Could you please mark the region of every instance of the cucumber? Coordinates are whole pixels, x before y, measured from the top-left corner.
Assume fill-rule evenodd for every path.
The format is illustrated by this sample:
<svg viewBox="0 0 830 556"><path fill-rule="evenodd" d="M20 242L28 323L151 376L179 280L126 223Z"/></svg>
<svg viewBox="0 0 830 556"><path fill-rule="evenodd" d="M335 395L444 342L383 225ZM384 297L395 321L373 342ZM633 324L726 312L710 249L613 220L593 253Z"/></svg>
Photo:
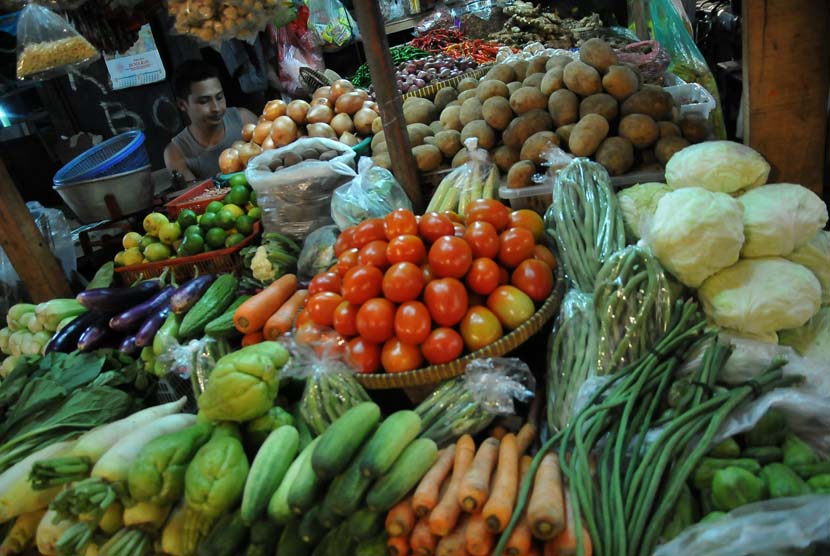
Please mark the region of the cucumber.
<svg viewBox="0 0 830 556"><path fill-rule="evenodd" d="M277 542L280 536L281 532L280 528L276 527L266 518L259 520L251 526L249 543L244 556L273 556Z"/></svg>
<svg viewBox="0 0 830 556"><path fill-rule="evenodd" d="M364 402L350 409L338 419L326 430L312 456L312 466L315 473L321 478L332 478L341 472L347 467L362 444L376 426L380 419L380 408L373 402Z"/></svg>
<svg viewBox="0 0 830 556"><path fill-rule="evenodd" d="M345 520L344 516L337 514L330 505L325 504L325 499L319 505L319 512L317 516L318 521L327 529L331 529L337 526Z"/></svg>
<svg viewBox="0 0 830 556"><path fill-rule="evenodd" d="M233 316L237 308L248 299L252 296L249 295L242 295L237 298L223 313L212 320L205 326L204 331L206 335L216 338L228 338L241 335L236 329L233 323Z"/></svg>
<svg viewBox="0 0 830 556"><path fill-rule="evenodd" d="M324 481L314 473L311 463L312 456L310 454L302 463L288 491L287 498L287 502L289 507L293 513L298 515L308 510L313 506L321 491L324 485ZM318 437L313 444L315 445L315 449L322 437Z"/></svg>
<svg viewBox="0 0 830 556"><path fill-rule="evenodd" d="M311 556L341 556L350 554L354 544L348 534L347 523L344 522L336 528L329 531L315 549Z"/></svg>
<svg viewBox="0 0 830 556"><path fill-rule="evenodd" d="M268 505L270 499L283 479L289 467L296 456L299 443L299 435L296 429L290 426L283 426L270 433L258 451L251 466L245 485L240 511L243 522L248 525L253 524L261 515Z"/></svg>
<svg viewBox="0 0 830 556"><path fill-rule="evenodd" d="M360 471L365 477L376 478L387 472L404 449L417 437L421 430L421 419L414 411L404 410L394 413L384 420L367 443L359 462Z"/></svg>
<svg viewBox="0 0 830 556"><path fill-rule="evenodd" d="M386 556L387 552L387 546L388 536L384 531L370 539L359 542L354 552L354 556Z"/></svg>
<svg viewBox="0 0 830 556"><path fill-rule="evenodd" d="M344 517L351 516L360 506L366 492L372 483L372 479L364 476L360 470L359 462L366 449L366 445L364 445L357 457L346 470L335 478L330 485L326 494L323 505L327 510Z"/></svg>
<svg viewBox="0 0 830 556"><path fill-rule="evenodd" d="M330 528L323 525L318 518L320 511L320 505L314 507L305 513L300 520L299 525L299 534L302 541L313 546L320 542Z"/></svg>
<svg viewBox="0 0 830 556"><path fill-rule="evenodd" d="M407 447L393 465L388 473L383 476L372 486L367 495L367 503L370 510L385 512L405 497L407 493L417 485L436 460L438 451L437 446L431 439L422 438L414 441Z"/></svg>
<svg viewBox="0 0 830 556"><path fill-rule="evenodd" d="M235 276L231 274L222 274L215 280L197 302L186 314L181 323L179 334L182 338L188 338L200 335L208 323L224 312L233 301L238 282Z"/></svg>
<svg viewBox="0 0 830 556"><path fill-rule="evenodd" d="M362 508L353 514L349 519L349 533L352 538L359 542L371 539L379 534L384 529L385 513L371 511L367 508Z"/></svg>
<svg viewBox="0 0 830 556"><path fill-rule="evenodd" d="M288 493L292 486L296 477L301 469L307 462L310 464L311 455L318 440L317 438L306 447L292 463L279 486L272 496L268 506L268 515L272 520L281 525L287 524L291 519L293 515L288 503Z"/></svg>
<svg viewBox="0 0 830 556"><path fill-rule="evenodd" d="M239 510L221 517L207 537L200 545L198 552L199 556L234 556L240 553L242 548L246 542L248 534L248 529L242 521Z"/></svg>
<svg viewBox="0 0 830 556"><path fill-rule="evenodd" d="M299 522L295 520L289 523L283 530L276 548L275 556L307 556L311 554L312 550L312 546L302 541L299 534Z"/></svg>

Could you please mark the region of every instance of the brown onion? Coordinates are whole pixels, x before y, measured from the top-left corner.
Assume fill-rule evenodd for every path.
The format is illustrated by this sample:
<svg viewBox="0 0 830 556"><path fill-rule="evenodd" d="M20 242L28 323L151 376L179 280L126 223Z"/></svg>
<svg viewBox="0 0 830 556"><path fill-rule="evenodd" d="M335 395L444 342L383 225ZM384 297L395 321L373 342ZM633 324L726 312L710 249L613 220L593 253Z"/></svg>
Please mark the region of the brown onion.
<svg viewBox="0 0 830 556"><path fill-rule="evenodd" d="M298 136L298 128L294 120L287 116L281 116L273 122L271 133L271 138L275 146L279 147L287 145L296 140Z"/></svg>
<svg viewBox="0 0 830 556"><path fill-rule="evenodd" d="M349 132L344 132L339 138L339 142L349 146L354 146L359 144L360 140L353 134Z"/></svg>
<svg viewBox="0 0 830 556"><path fill-rule="evenodd" d="M312 99L323 98L330 99L331 91L331 86L325 86L317 89L312 95Z"/></svg>
<svg viewBox="0 0 830 556"><path fill-rule="evenodd" d="M333 108L333 104L329 99L324 97L319 97L321 98L313 99L310 104L312 106L326 106L330 108Z"/></svg>
<svg viewBox="0 0 830 556"><path fill-rule="evenodd" d="M238 150L234 148L228 148L223 150L219 157L219 165L220 171L224 174L228 174L240 171L244 167L240 159L240 154Z"/></svg>
<svg viewBox="0 0 830 556"><path fill-rule="evenodd" d="M316 137L327 138L336 140L337 136L331 126L325 123L312 123L307 126L309 137Z"/></svg>
<svg viewBox="0 0 830 556"><path fill-rule="evenodd" d="M231 148L237 149L237 150L242 146L249 142L250 141L237 140L232 143Z"/></svg>
<svg viewBox="0 0 830 556"><path fill-rule="evenodd" d="M258 144L254 143L248 143L239 149L239 157L241 162L243 166L247 166L249 160L254 157L262 153L262 148Z"/></svg>
<svg viewBox="0 0 830 556"><path fill-rule="evenodd" d="M368 101L364 101L363 106L364 109L369 109L373 111L377 114L379 114L379 109L378 104L374 101L370 101L366 100Z"/></svg>
<svg viewBox="0 0 830 556"><path fill-rule="evenodd" d="M252 138L253 142L259 145L263 144L262 143L269 134L272 126L272 122L266 120L255 127Z"/></svg>
<svg viewBox="0 0 830 556"><path fill-rule="evenodd" d="M266 137L261 146L263 150L264 151L271 150L275 148L277 148L276 147L271 135L267 136L269 137ZM273 126L272 128L272 134L273 132Z"/></svg>
<svg viewBox="0 0 830 556"><path fill-rule="evenodd" d="M263 114L268 120L272 121L286 113L286 104L284 101L277 99L269 101L264 107Z"/></svg>
<svg viewBox="0 0 830 556"><path fill-rule="evenodd" d="M350 81L343 79L339 79L332 83L331 89L329 97L332 101L336 101L339 97L346 93L354 91L355 89L354 85Z"/></svg>
<svg viewBox="0 0 830 556"><path fill-rule="evenodd" d="M336 134L341 135L346 132L350 132L354 131L355 127L351 117L348 114L342 113L333 117L330 123Z"/></svg>
<svg viewBox="0 0 830 556"><path fill-rule="evenodd" d="M362 108L354 114L353 118L354 126L358 134L363 136L368 135L372 132L372 122L378 117L375 112L367 108Z"/></svg>
<svg viewBox="0 0 830 556"><path fill-rule="evenodd" d="M241 138L245 142L249 142L252 138L253 134L256 124L245 124L242 128Z"/></svg>
<svg viewBox="0 0 830 556"><path fill-rule="evenodd" d="M308 112L306 120L309 124L318 123L324 123L328 124L331 120L334 114L331 108L327 106L319 106L312 106Z"/></svg>
<svg viewBox="0 0 830 556"><path fill-rule="evenodd" d="M342 95L335 101L335 113L345 113L350 115L355 113L362 108L363 100L358 92L351 92Z"/></svg>
<svg viewBox="0 0 830 556"><path fill-rule="evenodd" d="M311 106L307 101L297 99L289 103L286 110L286 114L297 124L305 124L307 114Z"/></svg>

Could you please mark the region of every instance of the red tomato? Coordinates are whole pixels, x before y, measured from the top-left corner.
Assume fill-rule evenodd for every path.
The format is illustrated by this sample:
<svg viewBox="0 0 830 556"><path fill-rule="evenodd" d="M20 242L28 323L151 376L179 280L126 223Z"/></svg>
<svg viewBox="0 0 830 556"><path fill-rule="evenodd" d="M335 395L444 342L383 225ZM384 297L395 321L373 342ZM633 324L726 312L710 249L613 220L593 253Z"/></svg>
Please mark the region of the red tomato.
<svg viewBox="0 0 830 556"><path fill-rule="evenodd" d="M427 242L432 243L442 236L454 234L454 227L453 223L447 216L434 212L429 212L421 217L419 225L419 235Z"/></svg>
<svg viewBox="0 0 830 556"><path fill-rule="evenodd" d="M362 222L356 226L353 239L353 246L359 249L370 242L378 240L386 240L386 236L384 226L384 221L379 218L371 218Z"/></svg>
<svg viewBox="0 0 830 556"><path fill-rule="evenodd" d="M343 281L342 294L344 299L355 305L359 305L374 297L379 296L382 290L383 272L378 268L374 266L357 266L348 271L344 277Z"/></svg>
<svg viewBox="0 0 830 556"><path fill-rule="evenodd" d="M495 227L497 231L501 231L507 227L510 216L510 210L503 204L493 199L477 199L471 203L466 209L465 214L465 222L469 226L471 222L480 221L485 221L490 223Z"/></svg>
<svg viewBox="0 0 830 556"><path fill-rule="evenodd" d="M510 276L508 272L505 268L500 266L499 269L499 285L506 285L510 283Z"/></svg>
<svg viewBox="0 0 830 556"><path fill-rule="evenodd" d="M410 211L402 208L398 208L384 217L384 224L386 237L389 241L401 235L418 235L418 224L414 214Z"/></svg>
<svg viewBox="0 0 830 556"><path fill-rule="evenodd" d="M357 315L357 329L359 334L368 341L376 343L380 343L384 342L393 336L394 330L394 319L396 308L392 302L383 298L374 298L365 302L360 308Z"/></svg>
<svg viewBox="0 0 830 556"><path fill-rule="evenodd" d="M401 262L408 262L416 264L420 264L425 261L427 254L426 249L421 238L416 235L404 234L406 235L400 235L390 240L387 246L386 256L389 264L393 264Z"/></svg>
<svg viewBox="0 0 830 556"><path fill-rule="evenodd" d="M356 266L358 261L358 248L350 248L339 256L337 266L338 273L342 278L348 271Z"/></svg>
<svg viewBox="0 0 830 556"><path fill-rule="evenodd" d="M403 302L417 299L424 287L425 283L421 270L417 265L407 262L401 262L394 265L387 270L383 278L382 285L383 296L394 302Z"/></svg>
<svg viewBox="0 0 830 556"><path fill-rule="evenodd" d="M524 228L512 228L502 233L500 237L500 245L498 259L501 264L509 268L514 268L522 261L533 256L535 243L532 232Z"/></svg>
<svg viewBox="0 0 830 556"><path fill-rule="evenodd" d="M499 339L503 333L502 327L500 321L494 313L485 307L479 306L474 306L468 310L460 325L460 332L466 346L469 351L475 351L492 343Z"/></svg>
<svg viewBox="0 0 830 556"><path fill-rule="evenodd" d="M555 271L557 264L556 258L552 252L546 246L538 244L534 246L534 258L542 261L546 263L552 271Z"/></svg>
<svg viewBox="0 0 830 556"><path fill-rule="evenodd" d="M334 245L334 252L335 256L339 257L341 253L353 247L352 243L353 243L355 227L352 226L340 233L337 238Z"/></svg>
<svg viewBox="0 0 830 556"><path fill-rule="evenodd" d="M449 210L451 211L446 211L439 213L449 218L453 223L462 224L464 223L464 220L457 212Z"/></svg>
<svg viewBox="0 0 830 556"><path fill-rule="evenodd" d="M309 297L306 304L306 308L312 321L319 325L327 326L331 326L333 322L334 311L343 299L338 293L327 292L321 292Z"/></svg>
<svg viewBox="0 0 830 556"><path fill-rule="evenodd" d="M439 277L443 277L462 278L468 270L472 261L473 255L472 251L467 242L460 238L451 236L444 236L434 242L429 251L428 258L429 264L434 274Z"/></svg>
<svg viewBox="0 0 830 556"><path fill-rule="evenodd" d="M386 342L383 347L381 353L381 364L386 371L391 373L408 371L416 369L421 366L423 359L421 352L418 346L404 343L398 339L393 337Z"/></svg>
<svg viewBox="0 0 830 556"><path fill-rule="evenodd" d="M358 337L351 340L348 344L348 354L352 364L360 373L373 373L380 368L381 350L379 345L368 341L361 337Z"/></svg>
<svg viewBox="0 0 830 556"><path fill-rule="evenodd" d="M340 276L333 272L327 272L316 275L310 282L308 289L308 295L312 296L319 292L326 291L332 292L340 294L342 282Z"/></svg>
<svg viewBox="0 0 830 556"><path fill-rule="evenodd" d="M358 257L358 264L363 265L372 265L384 270L389 266L386 253L387 246L387 242L382 240L376 240L368 243L359 250Z"/></svg>
<svg viewBox="0 0 830 556"><path fill-rule="evenodd" d="M540 302L544 301L550 294L553 288L553 274L550 268L547 264L540 260L531 258L521 262L512 273L511 284L519 289L530 297L533 301Z"/></svg>
<svg viewBox="0 0 830 556"><path fill-rule="evenodd" d="M463 238L466 230L466 227L462 224L454 224L454 231L453 235L459 238Z"/></svg>
<svg viewBox="0 0 830 556"><path fill-rule="evenodd" d="M487 258L478 258L473 261L471 267L466 276L465 282L471 291L481 295L488 295L499 286L500 267L491 259Z"/></svg>
<svg viewBox="0 0 830 556"><path fill-rule="evenodd" d="M348 338L357 335L356 319L359 307L344 300L335 309L333 319L333 326L336 331L343 336Z"/></svg>
<svg viewBox="0 0 830 556"><path fill-rule="evenodd" d="M299 329L302 326L307 323L312 322L308 312L304 307L297 316L294 326L295 329ZM306 302L309 300L306 298Z"/></svg>
<svg viewBox="0 0 830 556"><path fill-rule="evenodd" d="M425 341L421 346L421 350L426 360L432 365L447 363L456 359L462 354L464 346L462 336L453 329L444 327L433 330Z"/></svg>
<svg viewBox="0 0 830 556"><path fill-rule="evenodd" d="M508 227L511 228L521 227L530 230L533 234L535 241L539 241L544 234L544 222L541 216L533 210L525 209L522 209L511 212Z"/></svg>
<svg viewBox="0 0 830 556"><path fill-rule="evenodd" d="M427 284L436 278L429 264L425 264L421 266L422 274L424 278L424 283Z"/></svg>
<svg viewBox="0 0 830 556"><path fill-rule="evenodd" d="M495 258L499 250L499 236L494 226L488 222L480 221L470 223L465 232L464 238L470 246L475 258L487 257L488 258Z"/></svg>
<svg viewBox="0 0 830 556"><path fill-rule="evenodd" d="M511 330L516 328L528 320L533 314L535 310L533 302L527 295L517 288L509 285L505 285L498 288L489 295L487 302L487 306L498 318L504 327Z"/></svg>
<svg viewBox="0 0 830 556"><path fill-rule="evenodd" d="M425 305L418 301L409 301L399 306L395 315L394 326L395 336L403 342L410 344L421 344L428 336L431 330L432 323L429 311Z"/></svg>
<svg viewBox="0 0 830 556"><path fill-rule="evenodd" d="M441 326L452 326L461 321L468 307L468 298L465 286L458 280L453 277L434 280L427 284L424 293L424 300L434 321Z"/></svg>

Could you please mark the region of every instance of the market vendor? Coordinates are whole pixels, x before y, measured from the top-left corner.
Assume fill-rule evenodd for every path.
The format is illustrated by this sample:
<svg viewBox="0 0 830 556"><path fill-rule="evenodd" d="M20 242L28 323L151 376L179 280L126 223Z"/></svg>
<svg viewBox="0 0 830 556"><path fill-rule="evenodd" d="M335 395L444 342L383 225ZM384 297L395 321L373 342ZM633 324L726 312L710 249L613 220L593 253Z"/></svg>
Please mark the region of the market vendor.
<svg viewBox="0 0 830 556"><path fill-rule="evenodd" d="M245 108L227 107L223 88L216 68L202 61L187 61L177 69L173 83L179 109L187 115L190 123L173 138L164 151L165 166L182 174L188 182L207 179L219 173L218 159L221 152L240 139L242 128L245 124L257 122L257 117Z"/></svg>

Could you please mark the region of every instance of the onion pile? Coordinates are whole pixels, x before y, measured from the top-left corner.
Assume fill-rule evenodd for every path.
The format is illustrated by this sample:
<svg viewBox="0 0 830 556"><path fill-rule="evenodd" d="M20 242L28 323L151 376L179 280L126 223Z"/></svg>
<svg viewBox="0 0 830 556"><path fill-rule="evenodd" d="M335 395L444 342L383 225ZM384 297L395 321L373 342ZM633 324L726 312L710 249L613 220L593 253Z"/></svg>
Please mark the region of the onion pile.
<svg viewBox="0 0 830 556"><path fill-rule="evenodd" d="M478 64L470 57L458 58L453 58L447 55L436 55L425 58L401 62L396 73L396 78L399 89L404 93L419 89L431 83L446 80L476 68Z"/></svg>

